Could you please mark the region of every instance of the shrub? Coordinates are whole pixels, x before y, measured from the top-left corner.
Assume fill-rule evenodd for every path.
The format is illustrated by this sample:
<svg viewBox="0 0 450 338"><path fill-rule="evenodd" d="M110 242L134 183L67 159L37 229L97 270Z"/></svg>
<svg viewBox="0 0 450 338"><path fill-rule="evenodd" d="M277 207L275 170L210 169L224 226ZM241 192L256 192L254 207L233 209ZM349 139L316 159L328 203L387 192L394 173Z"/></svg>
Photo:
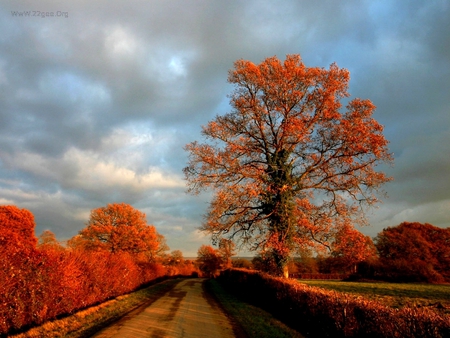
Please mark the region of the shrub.
<svg viewBox="0 0 450 338"><path fill-rule="evenodd" d="M360 296L345 294L305 285L293 280L289 280L271 277L261 273L235 269L230 269L222 272L218 280L222 283L227 290L251 303L264 309L299 331L308 332L315 336L352 337L450 337L450 318L441 316L427 309L404 308L400 310L387 307L377 302L368 300Z"/></svg>
<svg viewBox="0 0 450 338"><path fill-rule="evenodd" d="M0 336L24 330L54 318L70 314L82 309L135 290L167 274L166 268L159 264L139 260L138 256L123 252L114 253L100 250L92 251L81 249L65 249L59 245L51 232L44 233L39 242L34 235L34 217L30 211L12 206L0 206ZM187 269L186 273L190 275L193 269Z"/></svg>
<svg viewBox="0 0 450 338"><path fill-rule="evenodd" d="M134 291L141 286L167 274L165 268L160 265L134 261L132 257L125 253L121 253L74 251L39 250L30 251L27 255L12 255L14 259L3 249L7 247L0 247L0 335L20 331L60 316L70 314L81 309L100 303L117 296Z"/></svg>

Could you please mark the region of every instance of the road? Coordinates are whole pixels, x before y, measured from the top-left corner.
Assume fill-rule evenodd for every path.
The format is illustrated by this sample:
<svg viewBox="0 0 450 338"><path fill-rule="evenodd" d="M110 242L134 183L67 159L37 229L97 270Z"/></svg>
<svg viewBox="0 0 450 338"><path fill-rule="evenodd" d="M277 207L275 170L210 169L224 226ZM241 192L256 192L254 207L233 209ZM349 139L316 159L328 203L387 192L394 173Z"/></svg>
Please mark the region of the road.
<svg viewBox="0 0 450 338"><path fill-rule="evenodd" d="M221 310L215 301L207 294L203 288L204 279L189 279L183 280L163 296L149 306L132 312L117 322L94 335L93 337L100 338L114 337L127 338L138 338L142 337L163 338L182 337L186 338L191 337L235 337L232 325L227 317Z"/></svg>

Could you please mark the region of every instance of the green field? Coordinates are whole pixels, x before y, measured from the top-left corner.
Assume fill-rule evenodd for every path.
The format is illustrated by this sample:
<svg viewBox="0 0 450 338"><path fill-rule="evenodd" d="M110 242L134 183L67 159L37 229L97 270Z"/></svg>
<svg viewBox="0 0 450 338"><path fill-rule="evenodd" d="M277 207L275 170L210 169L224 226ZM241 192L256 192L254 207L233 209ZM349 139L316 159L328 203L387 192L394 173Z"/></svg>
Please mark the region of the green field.
<svg viewBox="0 0 450 338"><path fill-rule="evenodd" d="M350 282L330 280L302 280L298 282L309 285L342 292L361 295L370 299L379 301L386 305L396 308L406 307L428 307L435 308L440 312L450 314L450 285L417 284L395 283L373 282Z"/></svg>

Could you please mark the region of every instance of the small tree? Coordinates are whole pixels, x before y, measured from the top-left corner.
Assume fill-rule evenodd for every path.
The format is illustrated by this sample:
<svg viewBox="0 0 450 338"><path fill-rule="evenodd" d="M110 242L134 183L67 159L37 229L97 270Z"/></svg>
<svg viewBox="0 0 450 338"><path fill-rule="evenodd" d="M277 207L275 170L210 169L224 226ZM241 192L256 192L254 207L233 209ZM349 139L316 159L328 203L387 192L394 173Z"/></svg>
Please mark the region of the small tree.
<svg viewBox="0 0 450 338"><path fill-rule="evenodd" d="M377 256L375 245L370 237L362 234L362 233L350 226L346 226L339 230L335 237L334 241L331 246L331 257L333 257L335 262L346 272L356 273L358 263L369 260L373 261Z"/></svg>
<svg viewBox="0 0 450 338"><path fill-rule="evenodd" d="M224 263L224 267L226 268L230 268L232 266L231 257L235 255L236 255L235 246L234 242L231 240L223 238L221 238L219 242L219 249L218 251Z"/></svg>
<svg viewBox="0 0 450 338"><path fill-rule="evenodd" d="M64 247L60 244L56 237L54 233L49 230L44 230L41 235L38 236L38 239L37 248L41 250L49 250L64 251Z"/></svg>
<svg viewBox="0 0 450 338"><path fill-rule="evenodd" d="M202 245L199 249L197 253L197 263L201 272L203 272L206 276L210 277L215 275L218 270L219 270L222 263L223 262L218 251L211 246L207 245Z"/></svg>
<svg viewBox="0 0 450 338"><path fill-rule="evenodd" d="M275 274L288 276L287 265L289 257L296 247L316 243L325 243L331 234L344 224L366 224L362 206L371 206L377 202L376 191L389 179L384 173L375 170L378 163L391 160L382 126L371 117L376 107L369 100L353 99L346 105L346 110L342 111L341 100L349 96L348 92L349 72L332 63L329 69L305 67L299 55L288 55L283 63L275 57L269 58L257 65L249 61L237 60L229 74L228 81L237 87L231 96L232 112L216 118L203 127L204 143L192 142L184 148L189 152L189 165L184 169L190 192L197 193L204 189L211 188L214 194L202 229L212 235L214 242L223 237L240 240L252 250L270 252L276 264Z"/></svg>
<svg viewBox="0 0 450 338"><path fill-rule="evenodd" d="M232 266L235 268L241 268L250 270L253 269L253 266L251 261L247 259L242 258L238 258L232 261Z"/></svg>
<svg viewBox="0 0 450 338"><path fill-rule="evenodd" d="M184 258L182 252L179 250L173 250L169 256L168 254L167 261L168 261L167 264L171 266L179 266L184 264Z"/></svg>

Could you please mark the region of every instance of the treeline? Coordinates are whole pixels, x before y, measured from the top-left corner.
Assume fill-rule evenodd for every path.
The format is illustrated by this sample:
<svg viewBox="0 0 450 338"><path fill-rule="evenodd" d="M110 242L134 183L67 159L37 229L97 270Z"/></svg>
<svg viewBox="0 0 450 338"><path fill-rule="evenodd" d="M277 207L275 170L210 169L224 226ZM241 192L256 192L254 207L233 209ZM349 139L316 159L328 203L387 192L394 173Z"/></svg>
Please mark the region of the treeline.
<svg viewBox="0 0 450 338"><path fill-rule="evenodd" d="M58 317L70 314L82 309L135 290L165 275L182 274L190 275L197 270L192 263L183 259L181 252L177 251L167 254L168 248L163 238L152 226L138 222L146 216L126 204L119 204L93 210L87 227L70 240L67 247L60 245L51 231L46 231L37 238L34 232L35 225L33 214L27 210L11 206L0 206L0 336L20 331ZM95 217L102 213L104 218ZM110 222L114 217L116 224Z"/></svg>
<svg viewBox="0 0 450 338"><path fill-rule="evenodd" d="M380 232L373 240L369 237L355 234L356 230L338 238L329 246L330 250L316 254L307 250L300 251L288 263L290 276L295 278L316 279L340 279L347 278L355 280L361 279L380 280L392 282L414 282L441 283L450 282L450 228L441 228L428 224L404 222L397 226L387 228ZM233 261L233 267L253 269L269 273L275 269L275 263L270 256L261 252L250 261L241 259Z"/></svg>
<svg viewBox="0 0 450 338"><path fill-rule="evenodd" d="M357 263L355 270L349 278L355 280L361 279L380 280L391 282L450 283L450 228L440 228L427 223L409 222L404 222L397 226L387 228L380 232L374 239L374 243L376 250L375 255ZM328 269L332 270L333 258L328 263Z"/></svg>

